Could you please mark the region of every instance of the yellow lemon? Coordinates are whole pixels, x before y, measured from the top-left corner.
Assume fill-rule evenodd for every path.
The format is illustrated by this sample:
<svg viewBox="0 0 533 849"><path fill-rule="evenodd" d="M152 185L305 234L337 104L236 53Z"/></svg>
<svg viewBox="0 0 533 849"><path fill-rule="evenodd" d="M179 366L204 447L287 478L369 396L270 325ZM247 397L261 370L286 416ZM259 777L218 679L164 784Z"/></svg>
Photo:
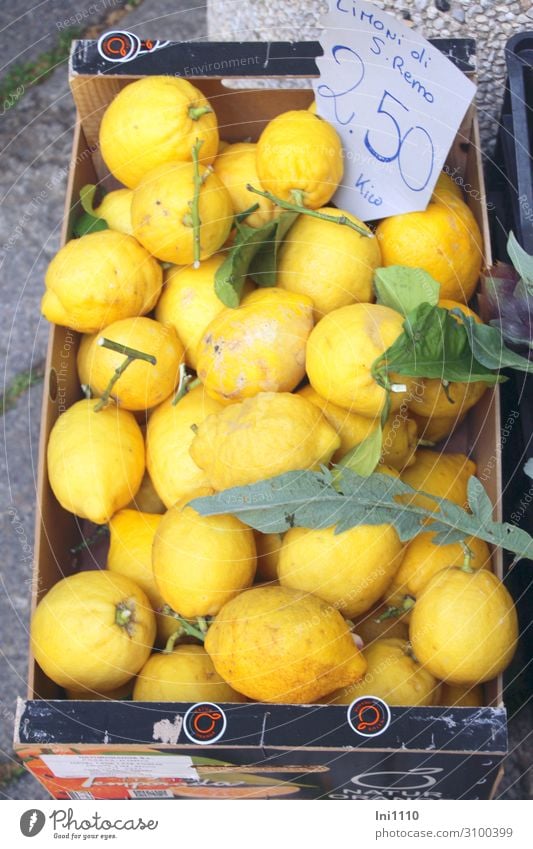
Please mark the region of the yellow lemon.
<svg viewBox="0 0 533 849"><path fill-rule="evenodd" d="M304 378L306 342L313 326L312 302L308 298L276 289L251 293L238 309L225 309L207 327L197 349L197 369L199 377L212 397L222 402L242 400L262 392L289 392Z"/></svg>
<svg viewBox="0 0 533 849"><path fill-rule="evenodd" d="M135 189L132 204L132 220L135 237L154 256L161 260L180 265L193 264L195 235L192 207L195 190L195 169L193 163L167 162L146 174ZM229 235L233 222L233 209L229 193L216 175L203 166L199 166L201 181L198 201L199 225L199 259L206 259L220 249Z"/></svg>
<svg viewBox="0 0 533 849"><path fill-rule="evenodd" d="M209 416L223 409L220 404L207 396L202 386L198 386L189 392L174 405L171 397L151 413L148 423L146 437L146 462L155 490L166 506L171 507L177 500L198 487L207 485L208 481L207 475L194 461L188 451L195 436L195 429Z"/></svg>
<svg viewBox="0 0 533 849"><path fill-rule="evenodd" d="M278 576L281 585L312 593L328 602L349 619L369 609L383 594L399 566L403 547L394 528L388 525L359 525L336 535L334 527L319 529L291 528L284 536L278 564Z"/></svg>
<svg viewBox="0 0 533 849"><path fill-rule="evenodd" d="M224 260L224 254L219 254L202 261L199 268L189 267L174 267L166 271L164 277L164 288L156 307L155 315L158 321L173 325L185 347L185 358L188 365L195 370L197 363L197 348L207 326L225 307L215 293L214 284L215 273Z"/></svg>
<svg viewBox="0 0 533 849"><path fill-rule="evenodd" d="M164 516L157 530L152 551L153 571L158 588L166 602L178 613L186 618L215 615L225 603L252 584L256 569L256 551L253 532L233 516L202 517L187 503L196 497L212 494L212 489L197 489L176 503Z"/></svg>
<svg viewBox="0 0 533 849"><path fill-rule="evenodd" d="M106 523L116 511L126 506L140 487L145 467L145 451L142 433L132 413L110 405L96 413L94 407L98 403L96 399L78 401L57 419L50 434L47 450L47 461L49 482L55 496L64 509L98 524Z"/></svg>
<svg viewBox="0 0 533 849"><path fill-rule="evenodd" d="M392 216L382 220L377 227L376 234L379 241L384 266L399 265L425 269L440 285L441 298L449 298L466 303L474 293L481 269L483 254L483 243L481 233L472 212L464 202L446 193L446 203L430 202L426 210Z"/></svg>
<svg viewBox="0 0 533 849"><path fill-rule="evenodd" d="M309 296L313 300L316 320L335 309L356 302L369 302L374 300L372 285L374 271L381 263L380 245L371 230L358 219L349 213L329 207L325 207L318 211L338 218L342 215L365 229L370 236L366 237L349 227L302 214L292 226L282 244L278 254L277 266L278 278L277 285L284 289Z"/></svg>
<svg viewBox="0 0 533 849"><path fill-rule="evenodd" d="M431 198L431 202L436 202L441 201L445 202L449 194L459 200L463 200L463 195L459 183L454 180L451 175L445 170L440 173Z"/></svg>
<svg viewBox="0 0 533 849"><path fill-rule="evenodd" d="M478 707L482 706L486 703L481 685L463 686L443 683L441 687L438 703L444 706L463 707Z"/></svg>
<svg viewBox="0 0 533 849"><path fill-rule="evenodd" d="M388 604L399 608L407 596L415 600L431 578L441 569L451 566L461 566L465 558L465 551L462 543L451 543L438 545L433 542L435 532L422 532L407 543L401 564L388 589L385 597ZM483 540L474 537L470 537L465 541L472 554L471 565L473 569L490 568L490 552L488 546Z"/></svg>
<svg viewBox="0 0 533 849"><path fill-rule="evenodd" d="M100 204L95 210L95 215L105 220L109 228L116 231L130 235L133 235L133 231L131 219L131 205L133 197L133 193L131 189L119 189L107 193Z"/></svg>
<svg viewBox="0 0 533 849"><path fill-rule="evenodd" d="M239 404L233 404L206 419L199 426L190 448L192 458L198 466L204 470L211 486L217 490L255 482L292 470L317 468L322 464L327 464L341 443L339 437L315 406L305 399L288 393L262 393Z"/></svg>
<svg viewBox="0 0 533 849"><path fill-rule="evenodd" d="M88 689L78 689L66 688L66 698L70 700L127 700L131 698L135 679L131 677L125 684L110 690L105 691Z"/></svg>
<svg viewBox="0 0 533 849"><path fill-rule="evenodd" d="M257 578L264 582L278 581L278 567L281 550L282 540L282 535L278 533L262 533L258 531L254 531L254 535L257 553Z"/></svg>
<svg viewBox="0 0 533 849"><path fill-rule="evenodd" d="M307 385L297 391L298 395L313 403L322 413L324 417L338 433L340 440L340 446L333 458L333 462L337 462L354 447L366 439L374 430L377 426L378 422L348 410L324 399L315 391L311 385Z"/></svg>
<svg viewBox="0 0 533 849"><path fill-rule="evenodd" d="M107 560L107 567L111 572L122 574L134 581L145 592L155 613L159 646L165 645L168 632L172 633L177 630L177 623L174 618L157 612L165 603L156 585L152 567L152 547L155 533L163 516L156 514L143 513L136 510L124 509L116 513L109 522L110 542Z"/></svg>
<svg viewBox="0 0 533 849"><path fill-rule="evenodd" d="M316 100L313 100L309 106L307 110L313 114L317 114L317 107Z"/></svg>
<svg viewBox="0 0 533 849"><path fill-rule="evenodd" d="M416 452L414 464L404 470L401 476L402 480L415 489L423 491L435 496L448 499L466 508L468 507L467 492L467 485L469 478L476 473L476 464L463 454L441 453L425 449L420 449ZM415 496L412 502L433 510L437 509L435 503L422 496ZM405 495L405 500L409 502L409 497Z"/></svg>
<svg viewBox="0 0 533 849"><path fill-rule="evenodd" d="M105 338L119 345L123 345L155 357L155 364L139 359L134 360L123 372L113 386L111 396L119 406L129 410L144 410L158 405L172 393L178 381L180 365L184 357L184 349L172 325L165 325L146 317L135 317L115 322L92 336L90 344L80 349L83 365L80 371L80 381L90 386L94 395L102 396L118 368L124 364L126 358L122 353L106 348L99 343Z"/></svg>
<svg viewBox="0 0 533 849"><path fill-rule="evenodd" d="M440 571L427 583L418 597L412 612L409 631L414 654L429 672L448 683L460 685L482 683L494 677L505 669L513 657L518 637L518 625L516 611L511 596L498 578L488 570L466 571L461 568L452 567Z"/></svg>
<svg viewBox="0 0 533 849"><path fill-rule="evenodd" d="M83 333L94 333L117 320L150 312L154 307L161 290L162 280L162 268L133 237L110 229L86 235L68 242L54 257L48 267L45 280L46 291L43 297L41 307L43 315L51 322L69 327Z"/></svg>
<svg viewBox="0 0 533 849"><path fill-rule="evenodd" d="M205 647L220 675L236 690L255 700L278 703L312 703L338 687L345 686L359 679L364 673L366 664L354 642L348 626L339 612L317 597L286 588L271 585L251 589L241 594L224 606L207 632Z"/></svg>
<svg viewBox="0 0 533 849"><path fill-rule="evenodd" d="M100 128L100 147L103 158L111 173L122 183L131 188L137 186L143 176L157 166L170 161L191 161L193 144L198 140L203 142L199 155L201 160L207 165L215 158L218 147L218 129L216 115L206 98L198 89L185 79L171 76L148 76L131 83L121 90L105 111Z"/></svg>
<svg viewBox="0 0 533 849"><path fill-rule="evenodd" d="M259 189L259 181L256 164L256 155L257 145L253 143L238 143L228 145L217 157L214 167L215 172L230 194L235 213L242 213L257 203L259 208L242 220L244 224L251 227L259 227L274 219L276 212L276 207L272 201L250 192L246 188L249 183Z"/></svg>
<svg viewBox="0 0 533 849"><path fill-rule="evenodd" d="M37 606L31 625L31 647L37 663L50 679L61 686L69 688L108 691L129 681L145 663L152 649L156 628L154 614L146 596L135 583L122 575L97 570L79 573L63 579L53 586Z"/></svg>
<svg viewBox="0 0 533 849"><path fill-rule="evenodd" d="M419 439L431 443L436 444L452 434L455 429L462 421L466 414L466 410L456 416L437 416L425 417L416 413L416 405L410 405L410 415L417 425Z"/></svg>
<svg viewBox="0 0 533 849"><path fill-rule="evenodd" d="M163 514L166 508L156 491L148 471L145 471L141 485L131 502L127 505L128 509L137 510L144 513Z"/></svg>
<svg viewBox="0 0 533 849"><path fill-rule="evenodd" d="M316 209L328 203L340 183L343 173L343 158L341 140L332 125L307 110L294 110L280 114L269 122L263 131L257 145L257 171L262 188L287 201L296 201L309 208Z"/></svg>
<svg viewBox="0 0 533 849"><path fill-rule="evenodd" d="M404 640L408 640L408 625L404 620L394 617L387 618L379 621L379 617L387 611L387 605L383 604L379 604L354 619L354 633L358 635L362 640L365 646L377 640L384 638L400 638Z"/></svg>
<svg viewBox="0 0 533 849"><path fill-rule="evenodd" d="M416 422L411 418L407 418L399 412L391 415L383 427L382 450L382 461L386 464L399 471L412 465L415 461L415 457L418 440L418 430Z"/></svg>
<svg viewBox="0 0 533 849"><path fill-rule="evenodd" d="M367 671L362 680L334 694L332 702L338 704L350 704L354 699L368 695L376 696L392 706L433 705L438 696L439 686L436 678L421 665L411 654L407 640L392 637L379 639L372 643L362 651L367 663Z"/></svg>
<svg viewBox="0 0 533 849"><path fill-rule="evenodd" d="M351 304L329 313L316 325L309 337L306 355L306 367L311 385L324 399L353 412L373 419L380 416L386 400L386 392L375 380L371 373L372 363L389 348L403 331L403 316L388 307L374 304ZM393 411L400 407L405 393L393 392L391 398Z"/></svg>
<svg viewBox="0 0 533 849"><path fill-rule="evenodd" d="M135 701L210 702L242 702L246 699L231 687L221 678L204 648L196 645L179 645L172 652L152 654L137 676L133 696Z"/></svg>

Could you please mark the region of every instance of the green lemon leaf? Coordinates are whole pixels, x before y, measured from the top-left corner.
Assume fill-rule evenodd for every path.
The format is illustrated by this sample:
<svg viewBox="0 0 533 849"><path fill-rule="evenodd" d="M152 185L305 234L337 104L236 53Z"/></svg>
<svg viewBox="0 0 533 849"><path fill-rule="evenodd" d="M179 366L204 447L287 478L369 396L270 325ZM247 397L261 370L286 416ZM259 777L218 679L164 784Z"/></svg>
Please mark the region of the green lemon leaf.
<svg viewBox="0 0 533 849"><path fill-rule="evenodd" d="M270 222L259 228L254 228L241 224L237 225L237 233L234 244L229 251L227 257L217 270L215 276L215 292L217 296L227 307L235 308L239 306L246 278L252 259L266 241L273 238L276 227L276 222Z"/></svg>
<svg viewBox="0 0 533 849"><path fill-rule="evenodd" d="M383 433L381 425L377 425L367 438L353 448L339 461L338 466L342 468L347 468L356 473L363 476L368 476L374 472L378 463L379 463L382 451L382 441Z"/></svg>
<svg viewBox="0 0 533 849"><path fill-rule="evenodd" d="M435 306L439 299L440 284L432 278L431 274L420 268L411 268L403 266L396 265L375 269L373 280L377 303L387 306L406 316L423 303L428 303Z"/></svg>
<svg viewBox="0 0 533 849"><path fill-rule="evenodd" d="M277 265L277 255L279 247L281 243L292 226L298 216L298 212L286 211L279 215L276 221L276 227L272 235L266 239L252 259L249 270L249 274L257 285L261 287L271 287L276 285Z"/></svg>
<svg viewBox="0 0 533 849"><path fill-rule="evenodd" d="M464 323L459 323L448 310L427 303L423 303L408 315L403 325L404 331L387 351L372 364L372 374L379 384L388 387L388 373L392 372L411 377L435 378L445 381L458 381L467 382L484 381L491 385L505 379L492 371L494 368L479 361L472 350L466 328L466 317L461 313Z"/></svg>
<svg viewBox="0 0 533 849"><path fill-rule="evenodd" d="M529 293L533 295L533 256L529 255L521 246L518 242L512 231L509 234L507 245L507 252L515 269L525 283Z"/></svg>
<svg viewBox="0 0 533 849"><path fill-rule="evenodd" d="M208 516L232 514L249 526L264 533L273 532L282 533L293 527L320 529L335 526L335 532L340 533L359 525L389 524L395 528L401 541L405 542L417 535L422 528L436 532L435 542L443 544L476 536L495 546L505 548L519 557L533 559L533 538L523 530L507 523L494 522L488 514L489 501L479 480L471 478L468 485L469 513L457 504L414 489L399 479L378 473L363 477L346 468L338 468L333 476L324 472L300 471L290 472L246 486L236 487L208 496L193 499L189 504L201 515ZM420 494L435 504L434 513L420 505Z"/></svg>
<svg viewBox="0 0 533 849"><path fill-rule="evenodd" d="M72 229L73 236L78 238L89 233L101 231L107 229L109 229L107 224L104 219L98 218L84 212L76 221Z"/></svg>
<svg viewBox="0 0 533 849"><path fill-rule="evenodd" d="M473 357L486 368L496 370L507 367L520 371L533 373L533 362L517 353L506 346L500 329L494 326L479 324L468 316L463 316L463 325L468 338ZM453 314L457 310L451 310Z"/></svg>

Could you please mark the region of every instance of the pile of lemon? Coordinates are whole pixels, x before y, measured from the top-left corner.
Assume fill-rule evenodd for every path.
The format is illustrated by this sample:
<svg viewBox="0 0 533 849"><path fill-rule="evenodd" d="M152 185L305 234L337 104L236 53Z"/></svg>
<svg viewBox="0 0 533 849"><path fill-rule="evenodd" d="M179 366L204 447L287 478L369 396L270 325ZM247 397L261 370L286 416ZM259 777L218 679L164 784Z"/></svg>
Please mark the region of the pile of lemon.
<svg viewBox="0 0 533 849"><path fill-rule="evenodd" d="M374 233L362 222L328 204L342 178L342 147L334 128L311 111L290 111L268 122L257 143L222 143L213 106L189 81L151 76L125 86L108 107L99 130L101 153L112 175L125 187L108 193L97 210L109 227L68 242L49 264L42 310L47 319L80 332L78 374L86 396L58 417L48 441L47 467L50 486L63 508L110 530L107 569L77 573L58 582L39 603L32 624L32 648L40 667L72 697L188 701L349 702L358 695L372 693L394 705L481 704L480 685L505 668L513 654L517 633L516 614L508 593L491 571L487 544L471 538L467 563L461 544L437 545L428 531L402 546L393 525L360 525L348 530L293 528L284 535L257 533L232 516L205 517L188 505L193 498L294 470L315 469L339 460L379 427L386 391L372 378L371 365L402 333L403 315L372 300L375 268L398 264L426 269L441 285L442 305L465 304L475 289L481 265L481 237L476 222L453 182L443 174L427 210L381 220ZM397 376L404 390L394 393L379 470L401 478L415 488L466 505L466 482L476 467L467 457L422 449L419 442L444 439L484 393L486 385L407 379ZM215 293L214 278L235 235L235 215L253 228L275 220L281 209L276 199L320 214L301 214L278 249L276 287L257 289L248 281L239 308L226 308ZM378 617L391 606L402 612L399 619ZM343 215L356 226L335 223Z"/></svg>

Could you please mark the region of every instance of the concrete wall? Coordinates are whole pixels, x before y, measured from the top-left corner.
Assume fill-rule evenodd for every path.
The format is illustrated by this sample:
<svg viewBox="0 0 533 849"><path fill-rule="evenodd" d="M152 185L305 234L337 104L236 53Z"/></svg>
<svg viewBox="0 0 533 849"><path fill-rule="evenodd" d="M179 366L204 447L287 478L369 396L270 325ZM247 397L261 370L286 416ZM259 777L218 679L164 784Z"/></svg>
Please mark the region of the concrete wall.
<svg viewBox="0 0 533 849"><path fill-rule="evenodd" d="M496 133L506 75L504 47L509 37L518 31L533 30L533 0L516 0L512 2L453 0L374 0L375 5L404 19L407 24L420 31L427 37L476 37L479 85L478 102L483 142L486 148L490 147ZM327 8L327 3L316 0L208 0L208 24L209 38L213 40L311 40L319 37L318 18Z"/></svg>

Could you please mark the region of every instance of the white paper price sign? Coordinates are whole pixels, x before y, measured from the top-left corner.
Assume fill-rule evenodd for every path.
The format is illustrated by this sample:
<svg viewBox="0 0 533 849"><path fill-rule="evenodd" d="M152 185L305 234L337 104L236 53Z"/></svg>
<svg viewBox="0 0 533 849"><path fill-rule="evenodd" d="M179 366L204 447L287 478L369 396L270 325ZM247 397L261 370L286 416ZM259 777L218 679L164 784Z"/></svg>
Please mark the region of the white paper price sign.
<svg viewBox="0 0 533 849"><path fill-rule="evenodd" d="M335 126L344 146L345 166L343 181L333 198L336 205L368 221L396 214L425 209L461 122L475 94L475 85L436 48L421 36L371 3L352 0L330 0L330 10L321 20L324 30L320 41L325 54L317 60L321 78L313 80L318 113Z"/></svg>

